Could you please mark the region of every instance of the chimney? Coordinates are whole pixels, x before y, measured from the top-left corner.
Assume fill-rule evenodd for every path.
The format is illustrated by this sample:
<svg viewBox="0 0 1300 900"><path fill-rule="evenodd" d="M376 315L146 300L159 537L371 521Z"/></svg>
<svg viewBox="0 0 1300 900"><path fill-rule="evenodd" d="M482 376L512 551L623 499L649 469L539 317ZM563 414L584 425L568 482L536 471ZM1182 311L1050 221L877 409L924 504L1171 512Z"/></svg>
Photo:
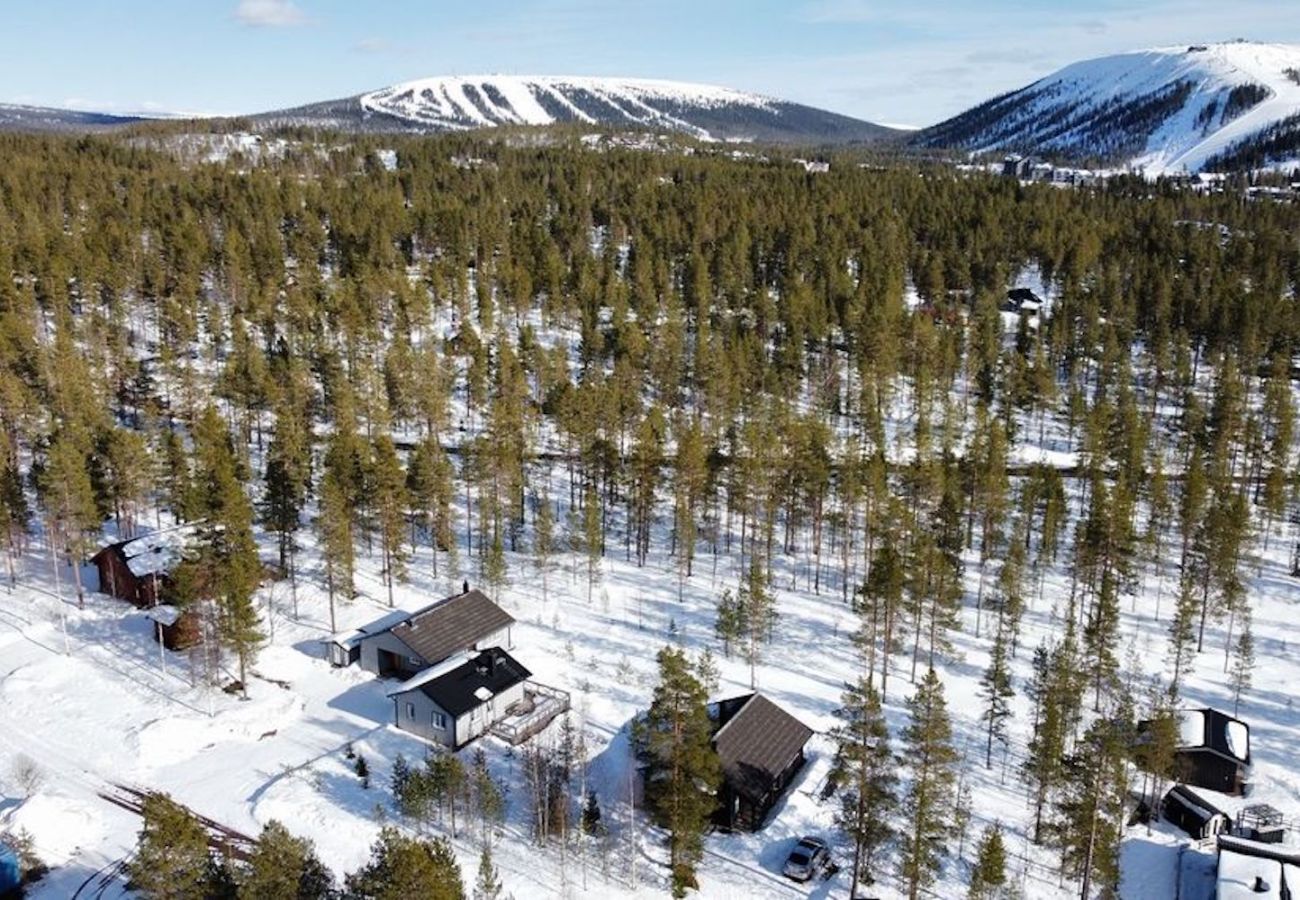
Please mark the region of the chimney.
<svg viewBox="0 0 1300 900"><path fill-rule="evenodd" d="M1262 876L1257 875L1252 889L1253 893L1262 894L1270 892L1270 886Z"/></svg>
<svg viewBox="0 0 1300 900"><path fill-rule="evenodd" d="M469 584L467 579L463 580L462 593L466 595L469 591Z"/></svg>

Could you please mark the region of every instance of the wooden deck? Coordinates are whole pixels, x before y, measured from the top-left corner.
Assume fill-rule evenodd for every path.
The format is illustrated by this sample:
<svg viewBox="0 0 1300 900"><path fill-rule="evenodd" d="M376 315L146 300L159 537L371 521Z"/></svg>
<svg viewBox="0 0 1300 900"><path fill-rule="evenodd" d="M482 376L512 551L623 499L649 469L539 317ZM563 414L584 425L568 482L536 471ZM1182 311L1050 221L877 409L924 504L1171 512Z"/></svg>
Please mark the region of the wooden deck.
<svg viewBox="0 0 1300 900"><path fill-rule="evenodd" d="M543 730L556 718L570 709L570 697L566 691L529 681L525 685L524 699L514 704L506 711L506 715L491 727L491 733L512 745L519 745Z"/></svg>

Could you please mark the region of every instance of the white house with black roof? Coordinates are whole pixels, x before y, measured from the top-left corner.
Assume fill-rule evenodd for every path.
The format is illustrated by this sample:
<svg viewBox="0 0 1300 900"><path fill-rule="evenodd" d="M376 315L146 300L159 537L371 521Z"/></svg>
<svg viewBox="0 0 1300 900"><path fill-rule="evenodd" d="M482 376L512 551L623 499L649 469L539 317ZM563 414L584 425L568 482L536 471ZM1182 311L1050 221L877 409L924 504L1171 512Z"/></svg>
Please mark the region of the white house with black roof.
<svg viewBox="0 0 1300 900"><path fill-rule="evenodd" d="M395 704L395 723L399 728L451 749L457 749L487 732L515 706L525 700L525 684L531 673L500 647L491 647L475 654L461 653L425 670L402 684L388 694Z"/></svg>

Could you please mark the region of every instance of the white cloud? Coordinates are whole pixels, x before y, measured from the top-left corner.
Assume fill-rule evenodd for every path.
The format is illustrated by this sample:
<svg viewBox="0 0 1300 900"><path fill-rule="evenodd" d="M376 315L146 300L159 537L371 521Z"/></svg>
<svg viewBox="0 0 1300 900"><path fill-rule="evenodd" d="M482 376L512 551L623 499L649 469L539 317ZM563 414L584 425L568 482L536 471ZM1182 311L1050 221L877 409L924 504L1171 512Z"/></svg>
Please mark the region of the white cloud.
<svg viewBox="0 0 1300 900"><path fill-rule="evenodd" d="M234 14L236 19L246 25L253 27L288 27L300 25L306 22L305 16L292 0L240 0Z"/></svg>

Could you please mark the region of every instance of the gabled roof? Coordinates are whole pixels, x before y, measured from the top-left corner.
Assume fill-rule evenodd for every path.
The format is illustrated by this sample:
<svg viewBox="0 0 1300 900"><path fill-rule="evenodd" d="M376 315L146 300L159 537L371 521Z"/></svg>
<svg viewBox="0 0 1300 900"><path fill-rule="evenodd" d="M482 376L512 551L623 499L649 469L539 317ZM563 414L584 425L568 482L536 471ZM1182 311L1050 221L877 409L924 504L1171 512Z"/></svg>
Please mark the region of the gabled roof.
<svg viewBox="0 0 1300 900"><path fill-rule="evenodd" d="M165 577L178 565L192 549L197 537L197 525L190 523L154 531L134 538L108 545L95 554L95 558L106 553L112 553L120 557L132 574L138 579L152 575Z"/></svg>
<svg viewBox="0 0 1300 900"><path fill-rule="evenodd" d="M440 674L428 679L417 676L390 696L398 696L415 691L421 692L451 716L458 717L505 691L527 680L531 673L502 649L494 647L485 650L476 656L448 670L439 667Z"/></svg>
<svg viewBox="0 0 1300 900"><path fill-rule="evenodd" d="M514 623L513 618L479 590L471 590L440 601L414 613L390 629L391 633L429 663L436 663L456 653L471 647L478 641Z"/></svg>
<svg viewBox="0 0 1300 900"><path fill-rule="evenodd" d="M713 741L721 763L725 780L734 790L749 797L760 798L768 792L772 784L798 755L813 732L805 725L762 695L755 693L726 721L715 735ZM728 706L724 701L720 708Z"/></svg>

